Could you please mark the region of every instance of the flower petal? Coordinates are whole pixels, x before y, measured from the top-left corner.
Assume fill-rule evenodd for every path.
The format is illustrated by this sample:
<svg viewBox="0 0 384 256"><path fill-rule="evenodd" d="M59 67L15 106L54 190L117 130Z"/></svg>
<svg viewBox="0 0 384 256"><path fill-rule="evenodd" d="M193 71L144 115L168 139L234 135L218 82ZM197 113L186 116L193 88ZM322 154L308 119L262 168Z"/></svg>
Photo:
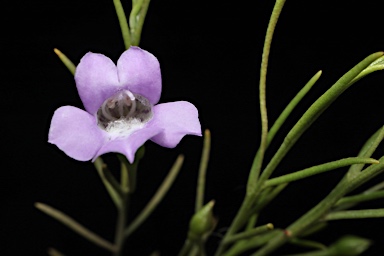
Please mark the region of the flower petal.
<svg viewBox="0 0 384 256"><path fill-rule="evenodd" d="M65 153L69 156L77 160L83 161L87 161L93 158L96 153L102 145L104 141L104 135L97 125L94 117L88 113L75 107L69 106L63 106L56 110L52 118L48 136L48 142L54 144Z"/></svg>
<svg viewBox="0 0 384 256"><path fill-rule="evenodd" d="M138 148L144 144L148 140L154 136L162 132L162 129L158 127L145 127L133 133L128 137L124 139L120 139L112 140L105 144L96 154L92 162L99 156L106 153L113 152L124 154L126 156L130 163L134 163L135 154Z"/></svg>
<svg viewBox="0 0 384 256"><path fill-rule="evenodd" d="M139 48L139 47L132 46L121 55L117 63L118 74L120 83L123 87L134 93L142 95L150 101L154 106L159 101L161 93L161 75L159 62L155 56L148 52Z"/></svg>
<svg viewBox="0 0 384 256"><path fill-rule="evenodd" d="M76 66L75 78L77 89L80 97L86 110L91 114L95 114L104 101L118 91L121 87L119 84L116 65L107 57L105 55L88 52L81 60L77 67Z"/></svg>
<svg viewBox="0 0 384 256"><path fill-rule="evenodd" d="M198 112L195 106L189 102L183 101L179 101L177 102L173 102L156 105L153 109L154 113L154 118L151 122L151 125L161 128L163 128L163 132L150 139L154 142L164 147L172 148L176 146L184 136L188 134L193 135L201 136L201 126L198 117Z"/></svg>

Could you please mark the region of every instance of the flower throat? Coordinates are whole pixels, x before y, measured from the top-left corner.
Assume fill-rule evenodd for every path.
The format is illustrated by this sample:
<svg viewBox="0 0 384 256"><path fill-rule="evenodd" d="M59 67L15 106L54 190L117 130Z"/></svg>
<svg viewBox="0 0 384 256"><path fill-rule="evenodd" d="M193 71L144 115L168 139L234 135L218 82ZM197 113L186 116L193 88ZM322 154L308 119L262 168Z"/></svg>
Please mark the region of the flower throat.
<svg viewBox="0 0 384 256"><path fill-rule="evenodd" d="M122 90L124 91L120 91L103 102L97 113L98 126L102 129L108 132L112 132L117 129L120 134L128 132L134 128L134 127L141 126L148 122L153 116L152 112L152 108L150 102L144 97L138 94L134 94L127 90Z"/></svg>

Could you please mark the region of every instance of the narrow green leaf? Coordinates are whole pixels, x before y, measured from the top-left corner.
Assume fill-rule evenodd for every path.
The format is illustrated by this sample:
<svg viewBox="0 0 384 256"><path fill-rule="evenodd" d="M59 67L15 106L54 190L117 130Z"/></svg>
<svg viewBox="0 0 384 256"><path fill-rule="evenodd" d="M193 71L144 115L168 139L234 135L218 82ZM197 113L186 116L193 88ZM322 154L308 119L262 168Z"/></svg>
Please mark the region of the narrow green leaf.
<svg viewBox="0 0 384 256"><path fill-rule="evenodd" d="M283 256L357 256L362 254L371 245L371 241L367 239L355 236L344 236L336 241L336 242L332 244L327 248L319 250L302 253L285 255Z"/></svg>
<svg viewBox="0 0 384 256"><path fill-rule="evenodd" d="M348 219L372 218L383 218L384 216L384 208L380 209L374 209L354 210L332 212L326 215L325 220L327 221L331 220Z"/></svg>
<svg viewBox="0 0 384 256"><path fill-rule="evenodd" d="M272 223L268 223L268 224L253 228L253 229L245 231L241 233L236 234L229 237L224 241L222 242L228 244L233 243L239 240L246 239L262 234L273 229L274 227Z"/></svg>
<svg viewBox="0 0 384 256"><path fill-rule="evenodd" d="M142 30L147 12L150 2L150 0L136 0L133 7L137 6L135 5L140 6L139 11L137 14L135 8L132 9L132 14L131 12L132 20L134 20L134 25L131 29L132 39L132 45L138 46L140 43Z"/></svg>
<svg viewBox="0 0 384 256"><path fill-rule="evenodd" d="M65 255L56 249L54 248L48 248L47 253L49 256L65 256Z"/></svg>
<svg viewBox="0 0 384 256"><path fill-rule="evenodd" d="M348 205L352 204L355 205L358 203L374 200L384 198L384 191L375 191L377 192L373 192L365 194L364 193L362 194L351 196L341 198L335 205L337 208L337 206L341 206L346 204Z"/></svg>
<svg viewBox="0 0 384 256"><path fill-rule="evenodd" d="M383 126L371 136L363 146L358 155L360 157L370 157L374 153L376 149L383 140L384 138L384 126ZM350 178L355 176L363 169L364 165L365 164L357 164L352 166L351 166L348 172L348 177Z"/></svg>
<svg viewBox="0 0 384 256"><path fill-rule="evenodd" d="M266 102L266 82L268 63L272 40L276 25L286 0L276 0L270 17L265 37L264 42L260 71L259 90L259 102L261 121L261 138L260 142L258 159L255 163L252 178L256 178L262 166L265 152L267 146L268 126L268 122ZM248 211L251 207L253 203L248 195L254 193L254 190L250 193L247 185L247 195L226 233L224 238L232 235L246 223L246 219L242 219L246 215L248 215ZM218 247L215 253L215 256L222 255L226 249L222 242Z"/></svg>
<svg viewBox="0 0 384 256"><path fill-rule="evenodd" d="M371 187L363 192L363 194L367 194L378 191L384 189L384 181L381 182Z"/></svg>
<svg viewBox="0 0 384 256"><path fill-rule="evenodd" d="M297 105L302 99L310 90L320 77L322 73L321 69L313 76L297 94L290 102L283 111L277 119L271 128L268 134L268 144L271 142L275 135L281 127L282 125Z"/></svg>
<svg viewBox="0 0 384 256"><path fill-rule="evenodd" d="M261 169L264 157L265 152L267 147L268 125L267 109L266 104L266 81L268 65L270 50L275 29L278 20L286 0L276 0L268 25L266 34L264 42L261 65L260 71L259 92L259 101L261 121L261 139L259 149L259 153L257 161L254 166L255 170L255 176L251 178L256 178Z"/></svg>
<svg viewBox="0 0 384 256"><path fill-rule="evenodd" d="M384 56L381 57L377 59L377 60L373 62L365 69L356 77L351 81L351 83L355 83L356 82L367 75L373 72L383 70L384 68Z"/></svg>
<svg viewBox="0 0 384 256"><path fill-rule="evenodd" d="M117 208L121 208L122 206L122 202L121 198L122 193L121 189L117 189L118 185L115 184L118 182L113 182L111 183L109 178L108 180L107 175L110 179L112 175L112 173L110 176L105 173L109 172L106 166L101 157L99 157L95 159L94 165L107 191Z"/></svg>
<svg viewBox="0 0 384 256"><path fill-rule="evenodd" d="M135 192L136 188L136 181L137 171L140 160L144 157L145 151L145 146L143 145L136 151L135 155L135 159L133 163L129 162L125 155L121 154L117 154L117 156L120 162L121 166L121 185L123 189L131 194Z"/></svg>
<svg viewBox="0 0 384 256"><path fill-rule="evenodd" d="M116 252L116 247L111 243L93 232L89 230L73 219L67 215L60 211L52 207L42 203L37 202L39 203L35 203L35 207L46 214L57 220L83 237L100 247L112 252Z"/></svg>
<svg viewBox="0 0 384 256"><path fill-rule="evenodd" d="M294 236L298 236L316 222L322 218L324 214L328 213L331 207L346 194L352 191L381 173L384 171L384 156L379 159L379 164L371 165L361 172L355 177L351 179L342 179L338 184L325 198L309 211L293 223L286 228ZM261 256L267 255L274 250L287 242L291 237L284 234L278 234L269 240L268 243L261 248L255 253L251 256Z"/></svg>
<svg viewBox="0 0 384 256"><path fill-rule="evenodd" d="M136 182L134 182L134 186L130 185L130 180L131 182L130 175L130 171L128 168L128 164L126 159L125 156L119 156L118 154L118 158L120 161L120 183L123 190L127 193L132 193L135 189ZM136 173L136 170L133 171Z"/></svg>
<svg viewBox="0 0 384 256"><path fill-rule="evenodd" d="M113 0L113 1L120 26L122 35L124 42L125 48L128 49L131 45L131 37L129 29L128 24L123 7L120 1L121 0Z"/></svg>
<svg viewBox="0 0 384 256"><path fill-rule="evenodd" d="M191 255L190 252L194 244L195 243L191 241L191 240L187 238L186 241L185 241L183 246L178 254L178 256L186 256Z"/></svg>
<svg viewBox="0 0 384 256"><path fill-rule="evenodd" d="M278 195L285 189L288 184L289 183L282 183L272 188L270 192L266 193L267 194L263 197L259 197L261 198L256 202L256 204L254 208L254 212L258 213L265 207ZM267 187L267 189L270 188L272 187ZM265 192L263 191L261 195Z"/></svg>
<svg viewBox="0 0 384 256"><path fill-rule="evenodd" d="M328 226L328 223L326 222L316 222L314 223L300 234L300 237L304 237L309 236L322 230Z"/></svg>
<svg viewBox="0 0 384 256"><path fill-rule="evenodd" d="M59 50L56 48L54 48L54 51L59 58L71 73L73 76L75 73L76 67L69 58L65 55Z"/></svg>
<svg viewBox="0 0 384 256"><path fill-rule="evenodd" d="M366 168L357 175L351 178L347 179L347 184L345 188L346 192L345 194L352 192L352 191L375 177L381 173L384 172L384 156L383 156L378 160L380 164L371 165Z"/></svg>
<svg viewBox="0 0 384 256"><path fill-rule="evenodd" d="M253 249L262 246L267 243L268 243L268 241L274 237L275 237L283 232L283 230L279 229L274 229L264 234L257 236L251 238L241 243L237 243L233 246L225 253L222 255L227 256L237 256L251 249Z"/></svg>
<svg viewBox="0 0 384 256"><path fill-rule="evenodd" d="M318 80L322 73L322 71L318 71L305 85L296 95L289 103L283 111L276 120L268 133L267 140L267 144L266 148L267 148L281 127L292 112L298 104L309 91ZM247 190L247 194L249 194L255 190L255 186L259 175L260 169L257 169L257 162L259 162L260 152L260 148L257 152L253 162L248 180Z"/></svg>
<svg viewBox="0 0 384 256"><path fill-rule="evenodd" d="M264 187L273 186L299 180L318 174L347 166L355 164L361 164L359 163L368 164L377 164L380 162L372 158L350 157L351 158L346 158L315 166L308 168L292 173L287 174L279 177L268 180L265 182Z"/></svg>
<svg viewBox="0 0 384 256"><path fill-rule="evenodd" d="M132 222L125 230L124 234L126 238L133 233L150 215L161 201L164 197L173 183L182 166L184 159L184 155L179 155L171 169L161 185L155 194L149 202L141 212Z"/></svg>
<svg viewBox="0 0 384 256"><path fill-rule="evenodd" d="M383 56L384 52L378 52L368 56L344 75L329 89L313 103L289 132L285 138L282 144L265 169L260 177L259 182L262 184L268 179L280 162L287 153L300 137L327 108L350 86L350 82L363 70L374 61Z"/></svg>
<svg viewBox="0 0 384 256"><path fill-rule="evenodd" d="M210 152L211 142L211 134L210 132L207 128L204 133L204 136L203 149L200 163L198 180L197 185L196 193L196 197L195 212L197 212L203 207L204 201L204 197L206 178L206 173L208 165Z"/></svg>
<svg viewBox="0 0 384 256"><path fill-rule="evenodd" d="M132 9L129 18L129 25L131 29L131 33L134 34L135 34L136 30L137 22L139 18L139 14L141 10L143 2L143 0L137 0L133 2L132 3Z"/></svg>

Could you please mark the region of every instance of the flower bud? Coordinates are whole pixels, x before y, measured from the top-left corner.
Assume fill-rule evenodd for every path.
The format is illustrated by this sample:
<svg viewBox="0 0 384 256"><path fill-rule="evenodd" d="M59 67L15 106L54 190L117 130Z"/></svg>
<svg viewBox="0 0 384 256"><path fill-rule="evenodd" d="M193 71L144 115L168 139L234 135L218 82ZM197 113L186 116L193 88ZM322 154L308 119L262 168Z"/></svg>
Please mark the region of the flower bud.
<svg viewBox="0 0 384 256"><path fill-rule="evenodd" d="M199 240L203 238L204 236L209 235L211 231L212 232L216 225L217 221L214 217L213 214L213 207L215 202L212 200L204 206L197 212L194 214L190 221L189 225L189 229L188 238L192 240Z"/></svg>
<svg viewBox="0 0 384 256"><path fill-rule="evenodd" d="M363 252L371 245L371 241L367 239L355 236L348 235L341 238L333 244L330 248L335 253L331 255L350 256L355 256L359 255Z"/></svg>

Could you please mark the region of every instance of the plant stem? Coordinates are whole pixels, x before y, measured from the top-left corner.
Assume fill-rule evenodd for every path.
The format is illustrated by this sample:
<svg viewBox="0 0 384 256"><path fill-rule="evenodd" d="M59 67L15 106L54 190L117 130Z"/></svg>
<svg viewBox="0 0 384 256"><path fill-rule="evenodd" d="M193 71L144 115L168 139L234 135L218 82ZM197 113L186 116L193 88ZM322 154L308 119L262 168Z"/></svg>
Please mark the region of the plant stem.
<svg viewBox="0 0 384 256"><path fill-rule="evenodd" d="M336 207L346 205L354 205L358 203L377 199L384 198L384 191L378 191L374 192L368 193L363 193L358 195L350 196L341 198L335 205Z"/></svg>
<svg viewBox="0 0 384 256"><path fill-rule="evenodd" d="M75 220L64 213L48 205L41 203L35 203L35 207L53 218L57 220L80 235L98 246L103 248L112 252L116 252L117 249L115 245L112 244L108 241L86 228Z"/></svg>
<svg viewBox="0 0 384 256"><path fill-rule="evenodd" d="M252 203L251 198L247 197L246 197L243 202L240 208L230 226L220 244L214 256L218 256L223 254L227 246L227 240L234 234L243 226L250 216L251 215Z"/></svg>
<svg viewBox="0 0 384 256"><path fill-rule="evenodd" d="M256 180L259 175L267 145L268 127L268 121L266 105L266 80L268 64L268 60L273 36L276 25L280 14L286 0L276 0L269 22L264 43L262 59L260 71L259 92L260 109L262 126L261 139L259 150L256 156L257 160L252 167L253 171L251 169L250 179L255 179ZM245 224L246 220L245 216L249 216L251 215L250 211L252 207L251 197L246 196L243 203L229 228L218 249L215 255L221 255L225 248L225 240L237 231ZM252 194L255 189L253 187L251 192L246 194Z"/></svg>
<svg viewBox="0 0 384 256"><path fill-rule="evenodd" d="M246 239L254 236L259 235L273 229L274 228L273 224L269 223L268 224L261 226L245 231L241 233L236 234L228 238L225 242L229 244L239 240Z"/></svg>
<svg viewBox="0 0 384 256"><path fill-rule="evenodd" d="M197 184L196 195L195 212L197 212L203 207L204 201L204 197L206 178L206 171L208 166L209 158L211 143L211 137L210 130L206 129L204 134L204 138L203 149L200 163L198 180Z"/></svg>
<svg viewBox="0 0 384 256"><path fill-rule="evenodd" d="M371 209L357 210L341 211L329 213L325 218L325 220L331 220L348 219L367 218L383 218L384 216L384 210L383 208L381 209Z"/></svg>
<svg viewBox="0 0 384 256"><path fill-rule="evenodd" d="M125 49L129 49L129 48L131 45L131 38L129 29L125 13L121 3L120 0L113 0L113 1L120 26L122 35L124 41Z"/></svg>
<svg viewBox="0 0 384 256"><path fill-rule="evenodd" d="M297 105L319 79L323 71L318 71L305 85L295 96L289 103L282 112L273 124L268 133L267 138L267 144L265 150L266 150L271 142L274 138L276 134ZM257 163L259 162L260 152L260 148L259 148L253 161L251 169L249 175L247 185L247 194L249 194L255 190L256 183L260 172L260 170L257 170Z"/></svg>
<svg viewBox="0 0 384 256"><path fill-rule="evenodd" d="M267 146L268 126L268 121L266 103L266 78L267 74L268 62L272 40L275 28L279 17L285 2L285 0L276 0L269 22L264 43L262 58L260 73L259 90L259 97L261 120L261 124L262 128L261 135L261 141L260 143L258 161L256 162L254 179L256 179L260 172L262 165L265 151Z"/></svg>
<svg viewBox="0 0 384 256"><path fill-rule="evenodd" d="M124 237L127 238L131 234L146 220L161 201L168 191L173 183L182 166L184 159L184 155L179 155L171 169L161 185L155 194L148 203L142 211L131 223L124 231Z"/></svg>
<svg viewBox="0 0 384 256"><path fill-rule="evenodd" d="M278 185L295 181L318 174L347 166L357 164L376 164L380 163L376 160L371 158L355 157L346 158L334 161L319 165L304 169L303 170L287 174L282 176L267 180L264 184L265 187Z"/></svg>
<svg viewBox="0 0 384 256"><path fill-rule="evenodd" d="M135 14L134 20L135 18L135 25L131 28L132 40L131 38L132 45L137 46L140 44L142 30L144 23L145 18L147 13L150 2L150 0L141 0L134 3L140 5L140 11L137 13L131 13L131 16ZM134 11L134 8L131 10Z"/></svg>
<svg viewBox="0 0 384 256"><path fill-rule="evenodd" d="M379 159L380 164L371 165L354 178L349 179L347 174L338 184L324 199L308 212L293 223L284 231L272 239L263 247L251 256L262 256L269 255L273 251L285 243L290 239L299 235L320 219L334 206L337 201L345 195L384 171L384 156Z"/></svg>
<svg viewBox="0 0 384 256"><path fill-rule="evenodd" d="M114 254L114 256L121 256L122 254L124 243L124 233L126 222L128 206L128 200L129 196L128 193L124 193L126 195L122 196L122 203L121 207L118 208L118 214L116 226L115 235L115 245L117 249L117 250Z"/></svg>

